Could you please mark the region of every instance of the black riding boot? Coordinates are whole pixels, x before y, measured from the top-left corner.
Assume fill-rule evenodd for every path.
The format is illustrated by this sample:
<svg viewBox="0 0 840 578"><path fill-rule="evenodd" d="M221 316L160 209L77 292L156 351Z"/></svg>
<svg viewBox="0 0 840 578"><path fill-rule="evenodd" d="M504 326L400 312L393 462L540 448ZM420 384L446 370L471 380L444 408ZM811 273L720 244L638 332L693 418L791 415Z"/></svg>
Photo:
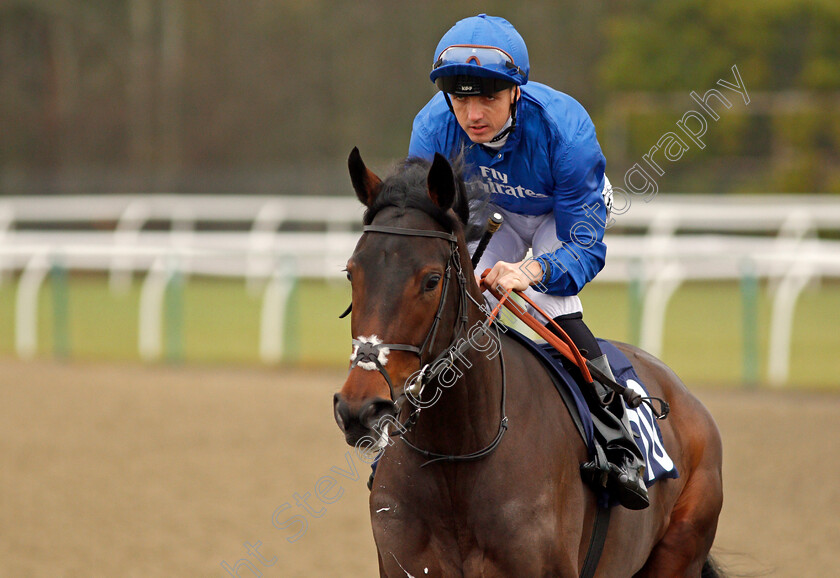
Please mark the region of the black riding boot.
<svg viewBox="0 0 840 578"><path fill-rule="evenodd" d="M626 409L620 395L613 395L613 391L596 379L593 383L593 391L584 392L592 417L596 441L604 450L609 464L600 464L597 459L581 466L582 475L589 484L606 488L615 494L621 504L628 509L639 510L648 507L649 502L645 478L645 462L630 427ZM596 368L614 381L612 371L595 338L582 320L582 314L578 313L558 317L554 319Z"/></svg>

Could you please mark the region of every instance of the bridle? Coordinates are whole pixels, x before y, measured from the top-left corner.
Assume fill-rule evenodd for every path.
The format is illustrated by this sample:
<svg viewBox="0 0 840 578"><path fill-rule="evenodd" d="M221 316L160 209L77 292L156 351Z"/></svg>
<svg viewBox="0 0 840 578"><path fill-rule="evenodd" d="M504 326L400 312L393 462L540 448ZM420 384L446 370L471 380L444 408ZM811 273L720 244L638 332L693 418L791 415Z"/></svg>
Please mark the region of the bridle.
<svg viewBox="0 0 840 578"><path fill-rule="evenodd" d="M417 355L422 363L424 351L433 348L451 280L453 268L455 270L459 288L459 313L454 340L458 339L464 332L468 321L466 306L466 283L457 253L457 237L453 234L435 231L370 225L363 228L364 233L373 232L409 236L439 238L446 240L450 243L451 250L442 281L441 298L430 329L420 346L402 344L368 343L353 339L353 345L358 347L351 364L351 369L361 362L372 362L383 376L389 385L391 400L396 404L403 394L397 396L390 375L378 359L379 352L383 349L406 351ZM441 354L426 366L432 366L441 359Z"/></svg>
<svg viewBox="0 0 840 578"><path fill-rule="evenodd" d="M353 344L356 348L350 366L351 370L361 363L372 363L388 384L391 398L399 415L403 400L407 400L412 409L407 419L392 436L399 436L406 445L428 459L421 468L438 461L456 462L477 460L490 454L496 449L508 427L508 419L505 412L506 384L503 355L499 350L502 377L501 418L498 432L494 440L484 449L469 454L459 455L440 454L421 449L407 440L404 436L415 424L422 408L429 405L417 403L426 385L455 364L455 359L461 356L469 346L469 341L464 339L468 322L468 300L472 302L482 310L482 306L467 292L467 283L459 257L457 236L451 233L396 227L371 225L363 227L363 233L378 233L418 237L436 238L448 241L451 249L442 281L440 301L431 326L421 345L363 342L353 338ZM379 359L380 351L386 349L415 353L420 358L420 370L411 384L406 383L403 392L397 395L391 377ZM424 352L433 350L453 271L458 285L458 316L452 340L448 346L430 362L423 364ZM488 331L493 321L487 318L483 330Z"/></svg>

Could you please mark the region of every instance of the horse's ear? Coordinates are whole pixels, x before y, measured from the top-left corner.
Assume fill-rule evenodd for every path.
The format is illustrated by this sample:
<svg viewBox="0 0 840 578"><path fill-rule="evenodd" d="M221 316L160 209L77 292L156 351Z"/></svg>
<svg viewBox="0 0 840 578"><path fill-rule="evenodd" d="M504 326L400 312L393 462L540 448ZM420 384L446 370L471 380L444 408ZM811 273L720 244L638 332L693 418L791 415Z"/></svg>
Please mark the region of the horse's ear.
<svg viewBox="0 0 840 578"><path fill-rule="evenodd" d="M441 209L446 210L452 206L455 198L455 182L453 170L450 164L442 154L436 153L428 175L428 184L429 194L431 198Z"/></svg>
<svg viewBox="0 0 840 578"><path fill-rule="evenodd" d="M360 201L369 208L380 191L382 181L366 167L361 157L357 147L354 147L350 154L348 161L348 165L352 183L355 191Z"/></svg>

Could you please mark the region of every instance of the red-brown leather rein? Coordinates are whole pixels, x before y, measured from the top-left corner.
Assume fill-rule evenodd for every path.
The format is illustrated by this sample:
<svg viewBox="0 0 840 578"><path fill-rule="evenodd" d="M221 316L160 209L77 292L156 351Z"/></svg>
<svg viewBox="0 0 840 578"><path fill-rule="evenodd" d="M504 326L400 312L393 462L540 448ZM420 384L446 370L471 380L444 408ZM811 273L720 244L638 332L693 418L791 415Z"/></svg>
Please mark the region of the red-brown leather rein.
<svg viewBox="0 0 840 578"><path fill-rule="evenodd" d="M556 349L567 359L578 367L586 383L592 383L593 379L587 366L586 360L572 340L552 318L544 312L528 297L520 290L508 290L503 293L485 283L485 278L491 269L486 269L481 276L480 289L489 291L499 302L489 315L492 320L497 318L503 305L508 309L519 319ZM515 293L536 311L548 319L556 334L530 314L513 300L509 298L511 293Z"/></svg>

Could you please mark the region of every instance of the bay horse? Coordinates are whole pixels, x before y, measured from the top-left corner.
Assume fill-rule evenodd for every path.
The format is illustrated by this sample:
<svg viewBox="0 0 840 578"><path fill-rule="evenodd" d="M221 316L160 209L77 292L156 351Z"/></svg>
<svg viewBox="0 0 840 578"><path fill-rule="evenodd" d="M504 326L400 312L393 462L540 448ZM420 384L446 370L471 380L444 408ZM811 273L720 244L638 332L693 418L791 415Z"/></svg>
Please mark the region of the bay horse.
<svg viewBox="0 0 840 578"><path fill-rule="evenodd" d="M486 319L481 292L473 273L465 237L469 214L466 185L445 158L437 154L432 163L411 158L384 181L369 171L355 148L348 161L354 192L366 207L364 231L346 267L352 285L351 324L355 350L347 380L334 398L334 416L348 443L358 447L365 438L386 449L379 458L369 506L381 577L458 576L511 577L580 576L598 507L594 492L581 481L580 464L588 460L586 447L543 365L518 342L499 332L497 355L488 355L489 338L463 339ZM716 566L709 556L722 504L722 441L712 416L664 363L634 346L614 343L627 356L651 394L669 401L671 416L660 425L664 444L680 475L649 487L650 508L638 511L615 507L596 576L718 576ZM455 342L474 345L452 349Z"/></svg>

